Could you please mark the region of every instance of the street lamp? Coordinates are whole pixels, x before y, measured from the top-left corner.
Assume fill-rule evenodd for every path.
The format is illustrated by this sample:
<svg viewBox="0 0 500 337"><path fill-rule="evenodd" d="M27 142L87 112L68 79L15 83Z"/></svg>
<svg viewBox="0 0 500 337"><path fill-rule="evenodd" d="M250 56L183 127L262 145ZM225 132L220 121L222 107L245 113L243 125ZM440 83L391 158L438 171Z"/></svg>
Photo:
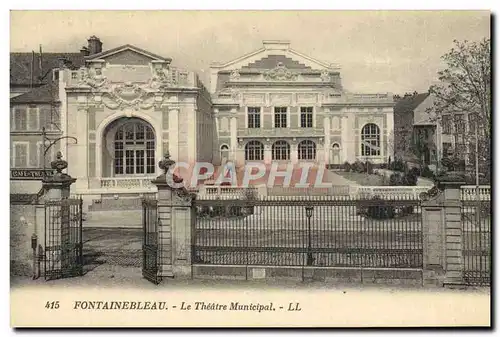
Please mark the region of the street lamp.
<svg viewBox="0 0 500 337"><path fill-rule="evenodd" d="M306 264L309 266L313 265L314 259L311 250L311 218L313 214L313 211L314 207L312 206L307 206L305 207L306 213L306 215L308 219L308 241L307 256L307 260Z"/></svg>

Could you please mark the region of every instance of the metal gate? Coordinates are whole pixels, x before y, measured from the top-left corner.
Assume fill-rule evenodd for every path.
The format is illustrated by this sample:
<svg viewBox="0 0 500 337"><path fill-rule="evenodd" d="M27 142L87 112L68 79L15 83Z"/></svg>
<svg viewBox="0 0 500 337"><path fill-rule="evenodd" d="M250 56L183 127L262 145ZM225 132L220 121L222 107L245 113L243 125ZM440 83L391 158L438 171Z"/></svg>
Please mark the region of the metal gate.
<svg viewBox="0 0 500 337"><path fill-rule="evenodd" d="M82 232L82 199L72 198L45 202L45 257L44 261L45 279L49 280L79 276L83 276L83 255Z"/></svg>
<svg viewBox="0 0 500 337"><path fill-rule="evenodd" d="M462 254L464 259L464 266L463 279L466 285L490 286L491 277L491 200L480 200L474 201L470 201L463 201L462 210L462 216L463 244Z"/></svg>
<svg viewBox="0 0 500 337"><path fill-rule="evenodd" d="M158 224L158 207L157 200L153 199L143 199L142 206L143 204L143 247L142 245L143 255L142 274L144 278L153 283L158 285L161 281L159 274L159 265Z"/></svg>

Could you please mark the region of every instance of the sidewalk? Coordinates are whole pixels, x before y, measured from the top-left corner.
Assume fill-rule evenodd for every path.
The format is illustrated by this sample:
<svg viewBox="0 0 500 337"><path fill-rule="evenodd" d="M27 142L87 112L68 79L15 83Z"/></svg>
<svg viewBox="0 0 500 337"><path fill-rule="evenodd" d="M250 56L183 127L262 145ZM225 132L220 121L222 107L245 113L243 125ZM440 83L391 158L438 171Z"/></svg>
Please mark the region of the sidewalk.
<svg viewBox="0 0 500 337"><path fill-rule="evenodd" d="M303 290L315 290L328 289L342 291L354 290L359 291L388 293L397 292L413 292L438 293L442 292L451 293L476 293L482 296L490 296L490 287L481 287L431 288L417 287L409 285L389 285L367 284L342 284L335 282L287 280L251 280L245 281L237 280L191 279L186 280L165 278L159 285L154 285L142 277L141 268L115 266L104 264L90 271L85 276L47 281L42 278L35 280L25 277L11 277L11 289L17 289L24 287L62 288L71 287L83 287L89 290L93 288L116 288L125 290L129 288L148 290L175 289L184 289L196 291L201 289L226 290L251 289L270 290L288 290L292 289Z"/></svg>

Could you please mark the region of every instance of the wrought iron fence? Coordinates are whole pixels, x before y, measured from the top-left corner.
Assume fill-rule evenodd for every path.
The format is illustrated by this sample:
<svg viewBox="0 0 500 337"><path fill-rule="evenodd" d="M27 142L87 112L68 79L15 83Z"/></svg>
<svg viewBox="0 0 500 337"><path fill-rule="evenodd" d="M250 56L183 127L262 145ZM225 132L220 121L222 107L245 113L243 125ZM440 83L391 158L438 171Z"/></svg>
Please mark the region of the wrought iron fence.
<svg viewBox="0 0 500 337"><path fill-rule="evenodd" d="M45 279L49 280L68 277L79 276L83 275L82 214L82 199L74 199L73 198L45 202L45 215L46 219L45 228Z"/></svg>
<svg viewBox="0 0 500 337"><path fill-rule="evenodd" d="M465 283L469 285L490 285L491 277L491 202L488 200L480 200L476 201L468 200L463 200L461 215L463 236L463 246L462 250L464 261L464 269L463 278Z"/></svg>
<svg viewBox="0 0 500 337"><path fill-rule="evenodd" d="M324 197L287 198L283 197L267 198L263 200L197 200L195 204L197 213L194 231L193 264L238 265L315 266L342 267L393 268L422 268L422 235L420 202L416 200L401 200L357 199L350 197Z"/></svg>

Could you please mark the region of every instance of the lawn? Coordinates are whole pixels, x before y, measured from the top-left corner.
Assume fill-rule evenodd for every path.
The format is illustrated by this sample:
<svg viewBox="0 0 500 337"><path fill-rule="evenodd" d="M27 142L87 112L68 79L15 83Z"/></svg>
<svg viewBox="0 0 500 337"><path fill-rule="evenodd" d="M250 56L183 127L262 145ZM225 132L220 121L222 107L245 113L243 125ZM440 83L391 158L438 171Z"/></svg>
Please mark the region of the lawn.
<svg viewBox="0 0 500 337"><path fill-rule="evenodd" d="M388 186L384 179L384 177L376 174L372 174L353 172L349 172L339 171L335 173L359 185L364 186Z"/></svg>

